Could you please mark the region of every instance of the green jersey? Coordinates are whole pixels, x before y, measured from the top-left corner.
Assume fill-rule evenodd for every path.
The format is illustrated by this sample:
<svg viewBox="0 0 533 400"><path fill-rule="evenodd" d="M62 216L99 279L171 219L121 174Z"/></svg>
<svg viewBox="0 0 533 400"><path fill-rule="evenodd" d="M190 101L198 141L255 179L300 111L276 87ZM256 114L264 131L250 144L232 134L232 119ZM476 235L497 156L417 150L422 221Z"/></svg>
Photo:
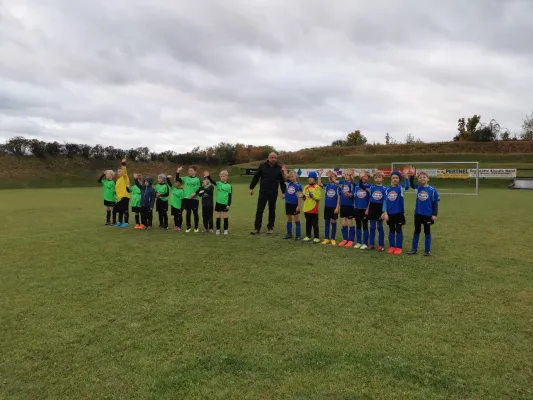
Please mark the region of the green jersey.
<svg viewBox="0 0 533 400"><path fill-rule="evenodd" d="M131 201L130 203L131 207L141 207L141 189L135 185L130 188L131 197Z"/></svg>
<svg viewBox="0 0 533 400"><path fill-rule="evenodd" d="M115 181L112 180L102 179L101 182L103 186L103 196L105 201L115 202L116 201L115 188Z"/></svg>
<svg viewBox="0 0 533 400"><path fill-rule="evenodd" d="M216 202L223 205L228 205L229 199L230 196L232 192L232 188L231 184L222 182L223 181L217 181L216 184Z"/></svg>
<svg viewBox="0 0 533 400"><path fill-rule="evenodd" d="M172 193L170 199L170 205L175 208L178 209L182 209L182 201L184 197L184 190L181 188L172 187Z"/></svg>
<svg viewBox="0 0 533 400"><path fill-rule="evenodd" d="M168 199L169 192L169 188L167 184L166 183L160 184L162 183L159 183L155 185L155 191L160 195L159 198L160 199L163 201L167 201Z"/></svg>
<svg viewBox="0 0 533 400"><path fill-rule="evenodd" d="M195 193L199 190L201 186L201 182L199 178L197 177L193 177L188 176L181 178L183 182L184 186L184 198L189 199L191 195ZM195 196L194 199L198 201L198 196Z"/></svg>

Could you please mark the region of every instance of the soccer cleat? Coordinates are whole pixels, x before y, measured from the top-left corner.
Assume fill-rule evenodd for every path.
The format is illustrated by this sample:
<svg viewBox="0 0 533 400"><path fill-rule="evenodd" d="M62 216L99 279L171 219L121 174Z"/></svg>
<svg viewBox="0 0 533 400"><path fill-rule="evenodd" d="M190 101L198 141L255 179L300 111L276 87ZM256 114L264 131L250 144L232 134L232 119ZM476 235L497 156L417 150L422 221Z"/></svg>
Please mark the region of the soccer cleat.
<svg viewBox="0 0 533 400"><path fill-rule="evenodd" d="M287 240L292 239L292 235L288 234L287 234L282 238L285 240Z"/></svg>
<svg viewBox="0 0 533 400"><path fill-rule="evenodd" d="M163 230L168 231L168 227L163 227Z"/></svg>
<svg viewBox="0 0 533 400"><path fill-rule="evenodd" d="M135 230L138 230L140 227L139 223L138 225L137 223L134 227Z"/></svg>
<svg viewBox="0 0 533 400"><path fill-rule="evenodd" d="M217 229L215 234L218 235L222 234L220 233L222 232L218 229Z"/></svg>
<svg viewBox="0 0 533 400"><path fill-rule="evenodd" d="M362 250L367 250L368 248L369 247L364 244L363 243L359 249Z"/></svg>
<svg viewBox="0 0 533 400"><path fill-rule="evenodd" d="M173 231L176 232L180 231L179 230L179 228L178 227L174 227Z"/></svg>
<svg viewBox="0 0 533 400"><path fill-rule="evenodd" d="M249 233L252 235L259 235L260 233L260 231L258 230L254 230Z"/></svg>
<svg viewBox="0 0 533 400"><path fill-rule="evenodd" d="M147 228L146 226L146 230L151 230L152 228L152 226L148 226Z"/></svg>
<svg viewBox="0 0 533 400"><path fill-rule="evenodd" d="M345 245L344 247L346 248L350 248L354 246L352 245L354 245L352 241L348 241Z"/></svg>
<svg viewBox="0 0 533 400"><path fill-rule="evenodd" d="M396 249L397 248L391 247L390 247L387 253L390 254L394 254L394 253Z"/></svg>
<svg viewBox="0 0 533 400"><path fill-rule="evenodd" d="M337 245L335 240L333 238L330 242L331 247L332 246L336 246Z"/></svg>
<svg viewBox="0 0 533 400"><path fill-rule="evenodd" d="M129 224L127 223L123 223L121 226L121 228L125 228L129 227Z"/></svg>
<svg viewBox="0 0 533 400"><path fill-rule="evenodd" d="M417 254L417 250L416 249L412 249L406 253L409 255L415 255Z"/></svg>
<svg viewBox="0 0 533 400"><path fill-rule="evenodd" d="M403 251L401 248L396 248L394 252L395 255L401 255Z"/></svg>
<svg viewBox="0 0 533 400"><path fill-rule="evenodd" d="M369 250L374 250L375 248L375 246L373 245L371 245L369 246L368 247Z"/></svg>
<svg viewBox="0 0 533 400"><path fill-rule="evenodd" d="M330 244L332 242L328 239L324 239L321 244L326 245Z"/></svg>
<svg viewBox="0 0 533 400"><path fill-rule="evenodd" d="M194 229L194 233L199 233L199 229L195 228L197 229Z"/></svg>
<svg viewBox="0 0 533 400"><path fill-rule="evenodd" d="M189 233L193 230L190 228L189 228L184 232Z"/></svg>
<svg viewBox="0 0 533 400"><path fill-rule="evenodd" d="M320 239L316 238L313 240L313 244L319 244L320 243Z"/></svg>
<svg viewBox="0 0 533 400"><path fill-rule="evenodd" d="M145 226L142 224L140 224L138 229L143 230L145 229Z"/></svg>
<svg viewBox="0 0 533 400"><path fill-rule="evenodd" d="M301 237L295 237L295 239L293 240L297 241L301 241L302 240Z"/></svg>
<svg viewBox="0 0 533 400"><path fill-rule="evenodd" d="M177 231L180 232L181 232L181 227L177 227Z"/></svg>
<svg viewBox="0 0 533 400"><path fill-rule="evenodd" d="M344 240L339 243L339 247L345 247L345 245L349 242L346 240Z"/></svg>
<svg viewBox="0 0 533 400"><path fill-rule="evenodd" d="M385 250L384 246L379 246L378 248L378 252L384 252Z"/></svg>
<svg viewBox="0 0 533 400"><path fill-rule="evenodd" d="M123 224L119 222L114 225L116 227L121 227L122 225Z"/></svg>
<svg viewBox="0 0 533 400"><path fill-rule="evenodd" d="M307 237L306 237L302 240L305 242L311 242L311 238Z"/></svg>
<svg viewBox="0 0 533 400"><path fill-rule="evenodd" d="M269 234L269 235L274 233L273 229L268 229L267 234Z"/></svg>
<svg viewBox="0 0 533 400"><path fill-rule="evenodd" d="M425 251L424 256L431 256L431 252L426 252Z"/></svg>
<svg viewBox="0 0 533 400"><path fill-rule="evenodd" d="M360 243L356 243L353 247L356 249L360 249L362 245Z"/></svg>
<svg viewBox="0 0 533 400"><path fill-rule="evenodd" d="M109 221L105 223L105 226L111 226L111 224Z"/></svg>
<svg viewBox="0 0 533 400"><path fill-rule="evenodd" d="M224 230L223 236L224 235L228 235L229 234L228 230Z"/></svg>

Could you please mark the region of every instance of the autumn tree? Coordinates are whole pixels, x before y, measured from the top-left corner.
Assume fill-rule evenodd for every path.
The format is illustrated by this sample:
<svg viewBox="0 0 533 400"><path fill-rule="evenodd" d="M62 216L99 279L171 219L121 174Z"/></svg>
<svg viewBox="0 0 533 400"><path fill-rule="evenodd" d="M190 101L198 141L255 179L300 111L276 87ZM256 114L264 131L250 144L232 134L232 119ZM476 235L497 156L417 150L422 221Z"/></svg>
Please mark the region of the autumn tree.
<svg viewBox="0 0 533 400"><path fill-rule="evenodd" d="M355 131L348 134L346 140L346 144L349 146L354 146L365 145L367 142L367 138L363 135L361 134L360 130L355 130Z"/></svg>
<svg viewBox="0 0 533 400"><path fill-rule="evenodd" d="M524 140L529 140L529 141L533 140L533 111L531 114L527 115L523 121L522 128L521 139Z"/></svg>

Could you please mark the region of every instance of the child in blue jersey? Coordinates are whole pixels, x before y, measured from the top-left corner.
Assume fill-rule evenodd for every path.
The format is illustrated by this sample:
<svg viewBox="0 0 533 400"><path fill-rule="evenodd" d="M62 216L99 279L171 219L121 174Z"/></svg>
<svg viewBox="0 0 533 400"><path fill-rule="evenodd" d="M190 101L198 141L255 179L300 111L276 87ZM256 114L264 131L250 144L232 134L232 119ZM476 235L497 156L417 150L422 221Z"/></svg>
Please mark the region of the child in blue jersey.
<svg viewBox="0 0 533 400"><path fill-rule="evenodd" d="M382 171L377 171L374 175L374 180L375 184L370 186L370 197L368 207L366 214L370 222L369 243L369 249L375 249L375 239L376 227L378 231L378 251L384 251L384 235L383 222L381 218L383 211L383 202L385 195L386 188L383 184L384 175Z"/></svg>
<svg viewBox="0 0 533 400"><path fill-rule="evenodd" d="M415 228L412 245L412 249L408 253L408 255L413 255L417 254L420 234L422 225L424 226L425 242L425 256L431 256L431 242L432 238L430 228L437 218L438 212L438 204L440 200L438 191L433 187L428 184L429 180L429 175L423 171L418 174L418 179L419 185L414 183L414 175L410 175L410 184L415 190L416 197L415 218Z"/></svg>
<svg viewBox="0 0 533 400"><path fill-rule="evenodd" d="M383 202L383 210L382 219L388 222L389 228L389 236L390 248L388 253L398 255L402 254L403 240L403 234L402 227L405 223L404 206L404 192L409 189L409 180L405 178L405 184L401 187L400 182L403 175L398 171L393 171L391 174L391 186L385 190L385 198Z"/></svg>
<svg viewBox="0 0 533 400"><path fill-rule="evenodd" d="M353 169L346 169L344 172L344 180L338 181L340 192L340 215L342 219L342 230L343 240L339 243L339 247L352 247L355 236L355 229L353 225L354 211L354 194L355 186L353 177L354 173Z"/></svg>
<svg viewBox="0 0 533 400"><path fill-rule="evenodd" d="M323 185L321 180L322 178L323 170L319 170L319 177L318 181L320 186L324 189L325 193L324 220L325 218L325 238L322 244L336 246L336 242L335 238L336 236L337 222L340 205L340 192L338 184L335 181L336 176L334 171L328 171L327 174L329 181L326 185Z"/></svg>
<svg viewBox="0 0 533 400"><path fill-rule="evenodd" d="M368 184L369 174L365 171L361 171L359 183L354 189L355 197L355 204L354 202L355 209L356 231L356 243L353 248L364 250L368 249L369 232L368 227L367 211L369 203L369 191L370 185Z"/></svg>
<svg viewBox="0 0 533 400"><path fill-rule="evenodd" d="M290 171L287 177L288 178L286 192L280 197L285 200L285 206L287 218L287 233L284 239L292 239L292 222L295 221L295 240L301 240L301 226L299 218L302 200L303 187L297 182L297 176L294 171Z"/></svg>

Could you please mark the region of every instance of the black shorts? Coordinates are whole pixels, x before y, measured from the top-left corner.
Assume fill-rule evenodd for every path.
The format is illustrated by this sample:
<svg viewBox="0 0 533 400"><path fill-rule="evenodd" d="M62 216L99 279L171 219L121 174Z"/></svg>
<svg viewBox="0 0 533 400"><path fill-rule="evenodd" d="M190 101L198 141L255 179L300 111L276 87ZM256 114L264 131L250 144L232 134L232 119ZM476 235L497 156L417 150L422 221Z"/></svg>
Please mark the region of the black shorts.
<svg viewBox="0 0 533 400"><path fill-rule="evenodd" d="M138 206L140 207L132 207L132 212L134 213L138 213L142 212L142 207Z"/></svg>
<svg viewBox="0 0 533 400"><path fill-rule="evenodd" d="M158 198L156 201L156 211L159 212L167 212L168 210L168 201L163 201L163 200Z"/></svg>
<svg viewBox="0 0 533 400"><path fill-rule="evenodd" d="M104 206L109 207L114 207L116 203L112 201L104 200Z"/></svg>
<svg viewBox="0 0 533 400"><path fill-rule="evenodd" d="M378 221L381 220L381 217L383 213L382 209L383 205L379 203L370 202L369 207L368 220L374 221Z"/></svg>
<svg viewBox="0 0 533 400"><path fill-rule="evenodd" d="M354 212L355 210L353 206L341 206L340 209L340 214L341 218L353 219L354 217Z"/></svg>
<svg viewBox="0 0 533 400"><path fill-rule="evenodd" d="M227 205L226 205L216 202L215 205L215 212L227 212Z"/></svg>
<svg viewBox="0 0 533 400"><path fill-rule="evenodd" d="M389 219L387 222L387 223L389 226L394 225L404 225L406 222L404 213L401 213L397 214L388 214Z"/></svg>
<svg viewBox="0 0 533 400"><path fill-rule="evenodd" d="M365 220L367 219L366 210L367 209L361 209L357 208L354 210L354 214L356 219Z"/></svg>
<svg viewBox="0 0 533 400"><path fill-rule="evenodd" d="M183 199L182 204L184 210L191 210L198 209L199 205L199 200L191 199Z"/></svg>
<svg viewBox="0 0 533 400"><path fill-rule="evenodd" d="M126 197L122 197L114 206L114 211L118 213L123 213L128 211L129 205L129 201L130 199Z"/></svg>
<svg viewBox="0 0 533 400"><path fill-rule="evenodd" d="M336 207L325 207L324 210L324 219L327 220L331 219L332 220L337 220L338 218L338 214L336 213L335 212Z"/></svg>
<svg viewBox="0 0 533 400"><path fill-rule="evenodd" d="M299 215L301 211L297 211L298 204L294 204L286 203L285 204L286 215Z"/></svg>
<svg viewBox="0 0 533 400"><path fill-rule="evenodd" d="M434 222L432 218L432 216L427 216L419 214L415 214L415 216L414 221L415 225L420 224L426 225L430 225L434 224Z"/></svg>
<svg viewBox="0 0 533 400"><path fill-rule="evenodd" d="M178 209L172 206L171 207L171 216L180 215L182 214L182 209Z"/></svg>

